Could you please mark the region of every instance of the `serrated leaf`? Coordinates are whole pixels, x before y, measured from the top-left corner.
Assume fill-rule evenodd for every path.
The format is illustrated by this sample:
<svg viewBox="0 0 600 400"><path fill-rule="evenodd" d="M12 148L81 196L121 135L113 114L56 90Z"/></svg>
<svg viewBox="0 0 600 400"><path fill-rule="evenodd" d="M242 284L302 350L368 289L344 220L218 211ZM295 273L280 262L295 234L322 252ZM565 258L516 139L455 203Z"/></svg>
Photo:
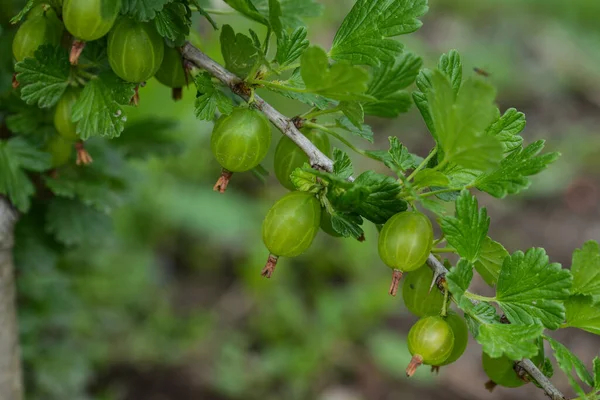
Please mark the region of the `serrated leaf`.
<svg viewBox="0 0 600 400"><path fill-rule="evenodd" d="M442 186L440 187L449 186L450 182L447 176L442 172L431 169L424 169L416 173L413 179L413 185L418 188L424 187L435 186Z"/></svg>
<svg viewBox="0 0 600 400"><path fill-rule="evenodd" d="M30 206L30 197L35 193L35 189L25 172L27 170L40 172L50 168L50 155L42 152L32 147L23 137L15 137L8 140L4 140L0 141L0 195L4 195L8 197L10 201L19 211L26 212Z"/></svg>
<svg viewBox="0 0 600 400"><path fill-rule="evenodd" d="M596 391L600 391L600 357L595 357L593 361L594 381L594 388Z"/></svg>
<svg viewBox="0 0 600 400"><path fill-rule="evenodd" d="M121 4L121 13L128 15L138 21L148 21L155 18L157 13L168 3L173 0L122 0Z"/></svg>
<svg viewBox="0 0 600 400"><path fill-rule="evenodd" d="M364 230L360 227L363 223L363 219L358 215L350 213L336 212L331 215L331 221L333 229L338 233L344 237L353 237L358 240L364 237Z"/></svg>
<svg viewBox="0 0 600 400"><path fill-rule="evenodd" d="M456 266L450 269L449 273L446 274L446 279L449 289L460 308L466 311L471 309L472 305L469 299L464 296L473 278L473 267L471 263L464 259L460 259Z"/></svg>
<svg viewBox="0 0 600 400"><path fill-rule="evenodd" d="M58 257L57 251L53 247L51 242L48 237L39 226L39 222L34 215L29 213L20 218L15 228L15 246L13 251L15 264L19 266L19 271L26 271L34 269L38 269L42 270L52 268L56 264Z"/></svg>
<svg viewBox="0 0 600 400"><path fill-rule="evenodd" d="M164 6L156 15L154 22L158 32L161 36L167 39L173 46L181 46L185 43L186 39L190 32L191 22L191 11L186 3L176 1L172 1Z"/></svg>
<svg viewBox="0 0 600 400"><path fill-rule="evenodd" d="M295 187L300 191L308 192L313 193L319 193L323 187L317 180L316 174L312 173L312 169L308 163L305 163L302 168L297 168L291 173L290 178Z"/></svg>
<svg viewBox="0 0 600 400"><path fill-rule="evenodd" d="M423 197L419 197L418 200L421 205L428 210L432 212L436 215L440 217L442 217L446 215L447 214L447 210L445 206L439 202L434 200L430 198Z"/></svg>
<svg viewBox="0 0 600 400"><path fill-rule="evenodd" d="M575 294L592 295L596 300L600 300L600 247L598 242L590 240L583 245L581 249L576 249L573 253L571 271L573 275L573 285L570 291Z"/></svg>
<svg viewBox="0 0 600 400"><path fill-rule="evenodd" d="M389 160L384 161L387 167L391 169L399 175L407 170L417 168L418 163L414 155L410 153L406 147L395 137L390 136L388 138L390 145L390 149L388 150Z"/></svg>
<svg viewBox="0 0 600 400"><path fill-rule="evenodd" d="M286 81L273 81L282 86L277 87L267 87L267 89L280 94L286 97L305 103L312 107L316 107L322 110L328 107L330 100L322 96L308 92L300 74L300 70L298 67ZM289 87L289 90L288 90L284 87Z"/></svg>
<svg viewBox="0 0 600 400"><path fill-rule="evenodd" d="M410 94L406 91L401 90L413 83L422 65L421 58L411 53L407 52L396 60L391 62L385 62L374 68L372 72L372 78L366 93L377 99L376 101L367 103L363 105L364 111L366 114L389 118L397 117L400 113L408 111L412 103Z"/></svg>
<svg viewBox="0 0 600 400"><path fill-rule="evenodd" d="M333 153L333 158L334 162L333 169L333 173L343 179L348 179L353 173L353 168L352 163L350 157L346 153L341 150L334 148Z"/></svg>
<svg viewBox="0 0 600 400"><path fill-rule="evenodd" d="M555 152L538 155L544 147L544 140L537 140L526 147L514 151L501 161L499 167L489 172L484 173L477 177L473 183L478 189L486 192L497 198L502 198L509 194L515 194L529 187L530 181L528 177L537 174L547 168L549 164L555 161L560 154Z"/></svg>
<svg viewBox="0 0 600 400"><path fill-rule="evenodd" d="M42 108L46 108L51 107L57 103L69 84L70 80L69 78L70 66L68 59L68 54L65 49L47 44L39 47L34 54L36 58L26 58L22 61L15 64L15 70L17 74L17 79L21 87L21 98L28 104L36 104Z"/></svg>
<svg viewBox="0 0 600 400"><path fill-rule="evenodd" d="M356 129L363 130L364 115L363 106L359 102L355 102L341 101L338 106L348 120L353 124Z"/></svg>
<svg viewBox="0 0 600 400"><path fill-rule="evenodd" d="M440 221L440 225L449 244L457 250L459 255L470 262L474 262L479 258L479 254L483 243L486 239L490 221L485 208L479 209L476 197L470 194L467 190L463 190L456 201L456 209L454 217L445 217Z"/></svg>
<svg viewBox="0 0 600 400"><path fill-rule="evenodd" d="M487 83L479 79L469 79L463 83L457 95L454 94L451 84L446 77L440 71L434 71L431 76L432 86L426 97L431 113L437 142L443 152L443 162L451 162L466 168L484 171L499 164L502 157L502 145L495 137L484 134L485 130L490 124L495 112L495 89Z"/></svg>
<svg viewBox="0 0 600 400"><path fill-rule="evenodd" d="M264 25L269 26L269 21L266 17L261 14L250 0L222 0L226 3L231 7L241 13L245 16L251 19Z"/></svg>
<svg viewBox="0 0 600 400"><path fill-rule="evenodd" d="M46 215L46 228L49 233L53 234L56 240L67 246L82 245L82 244L95 245L103 243L112 234L112 221L107 215L78 201L59 197L51 199Z"/></svg>
<svg viewBox="0 0 600 400"><path fill-rule="evenodd" d="M95 79L88 81L72 109L72 121L77 122L77 133L81 139L86 140L94 136L101 136L109 138L118 137L123 130L127 118L124 107L134 95L134 84L128 83L117 78L111 70Z"/></svg>
<svg viewBox="0 0 600 400"><path fill-rule="evenodd" d="M232 101L213 84L210 74L203 72L194 77L194 82L197 89L197 94L195 102L195 114L198 119L208 121L213 120L217 109L223 114L229 114L233 109Z"/></svg>
<svg viewBox="0 0 600 400"><path fill-rule="evenodd" d="M447 77L450 82L455 95L457 95L461 86L462 80L462 64L460 55L457 50L452 49L447 54L443 54L439 59L437 68Z"/></svg>
<svg viewBox="0 0 600 400"><path fill-rule="evenodd" d="M268 17L271 28L277 37L281 37L283 30L282 21L280 20L283 14L281 5L279 0L268 0L269 8L269 12Z"/></svg>
<svg viewBox="0 0 600 400"><path fill-rule="evenodd" d="M497 358L504 355L510 359L515 361L519 361L523 358L530 358L537 354L538 348L534 340L541 336L544 329L542 325L536 324L527 325L505 324L496 323L492 324L482 324L479 329L479 335L475 338L482 346L483 351L493 358Z"/></svg>
<svg viewBox="0 0 600 400"><path fill-rule="evenodd" d="M562 302L569 296L569 292L572 282L570 271L561 268L559 263L549 263L549 259L544 249L538 248L531 248L525 254L519 250L505 259L499 276L497 286L496 300L512 324L532 324L539 320L548 329L557 329L564 320L565 316L565 308Z"/></svg>
<svg viewBox="0 0 600 400"><path fill-rule="evenodd" d="M365 124L361 124L359 128L354 125L348 118L349 117L344 116L336 120L336 126L344 130L362 138L372 143L374 140L373 133L370 126Z"/></svg>
<svg viewBox="0 0 600 400"><path fill-rule="evenodd" d="M570 296L566 302L565 300L566 316L566 326L578 328L600 336L600 303L595 303L594 299L591 296L581 295Z"/></svg>
<svg viewBox="0 0 600 400"><path fill-rule="evenodd" d="M309 41L306 39L307 35L306 27L298 27L291 35L285 31L277 38L277 50L275 59L280 66L283 67L291 64L299 58L309 45Z"/></svg>
<svg viewBox="0 0 600 400"><path fill-rule="evenodd" d="M350 12L345 18L335 36L330 53L332 58L336 60L345 60L355 64L365 64L375 66L382 61L392 61L402 50L403 46L398 42L389 38L416 31L423 24L418 18L425 14L428 9L426 0L358 0Z"/></svg>
<svg viewBox="0 0 600 400"><path fill-rule="evenodd" d="M339 62L330 66L326 52L321 47L313 46L305 50L301 58L301 75L308 91L321 95L325 97L338 100L359 101L368 101L374 99L365 93L369 76L365 70L359 67L355 67L345 63Z"/></svg>
<svg viewBox="0 0 600 400"><path fill-rule="evenodd" d="M469 329L473 337L477 338L481 324L489 324L500 323L499 318L494 307L490 304L486 302L481 302L471 307L469 305L468 310L464 315Z"/></svg>
<svg viewBox="0 0 600 400"><path fill-rule="evenodd" d="M475 269L478 272L488 285L495 286L498 280L499 275L504 259L510 255L500 243L492 240L489 236L485 238L482 244L478 259L474 264Z"/></svg>
<svg viewBox="0 0 600 400"><path fill-rule="evenodd" d="M220 37L222 54L225 61L225 67L229 70L242 78L246 78L256 65L259 58L259 51L254 45L252 39L247 36L240 33L235 34L233 28L229 25L223 25Z"/></svg>
<svg viewBox="0 0 600 400"><path fill-rule="evenodd" d="M434 140L438 140L436 132L432 114L426 94L418 91L414 91L412 95L413 100L419 111L426 125Z"/></svg>
<svg viewBox="0 0 600 400"><path fill-rule="evenodd" d="M545 336L544 339L548 341L554 352L554 356L559 366L567 376L571 385L578 395L585 396L585 392L575 378L573 372L573 368L575 371L577 376L587 385L591 387L595 386L593 378L583 363L569 349L559 342L549 337Z"/></svg>
<svg viewBox="0 0 600 400"><path fill-rule="evenodd" d="M513 108L509 108L501 117L499 111L497 111L497 117L487 129L486 134L497 138L502 144L504 148L504 152L507 153L514 151L522 146L523 139L519 134L525 128L526 122L525 115Z"/></svg>

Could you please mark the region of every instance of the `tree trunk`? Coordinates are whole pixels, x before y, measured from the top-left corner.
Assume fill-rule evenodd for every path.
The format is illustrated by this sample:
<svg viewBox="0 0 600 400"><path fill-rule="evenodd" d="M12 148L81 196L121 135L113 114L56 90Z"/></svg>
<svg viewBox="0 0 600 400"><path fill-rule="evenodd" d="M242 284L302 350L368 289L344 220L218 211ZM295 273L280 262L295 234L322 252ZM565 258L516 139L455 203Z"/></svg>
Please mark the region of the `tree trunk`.
<svg viewBox="0 0 600 400"><path fill-rule="evenodd" d="M19 340L16 304L15 274L13 260L14 227L17 219L17 214L7 200L0 196L0 400L23 400L23 389L22 384Z"/></svg>

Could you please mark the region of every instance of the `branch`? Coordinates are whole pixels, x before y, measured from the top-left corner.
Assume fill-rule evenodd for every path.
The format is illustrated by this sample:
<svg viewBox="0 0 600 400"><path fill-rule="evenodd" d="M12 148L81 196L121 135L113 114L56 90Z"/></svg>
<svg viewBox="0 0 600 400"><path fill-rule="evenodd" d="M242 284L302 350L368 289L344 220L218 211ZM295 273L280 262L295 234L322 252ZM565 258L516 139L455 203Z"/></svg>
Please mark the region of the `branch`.
<svg viewBox="0 0 600 400"><path fill-rule="evenodd" d="M266 115L266 116L282 133L288 137L303 151L308 155L311 167L327 171L333 171L333 161L324 154L305 137L296 127L292 120L280 113L274 108L260 97L256 93L253 97L255 107ZM227 70L188 42L181 49L182 56L199 68L204 69L231 89L235 93L247 101L250 100L250 91L243 81L235 75Z"/></svg>
<svg viewBox="0 0 600 400"><path fill-rule="evenodd" d="M292 120L280 113L256 94L254 98L256 108L264 113L267 117L282 133L288 137L302 150L307 154L312 166L331 172L333 168L333 161L326 156L296 128ZM206 71L226 85L235 93L247 101L250 99L249 90L241 79L227 70L191 44L187 42L181 50L182 56L196 66ZM553 400L564 400L565 398L529 359L524 359L518 364L532 376L542 387L548 396ZM444 277L448 270L431 254L427 261L428 266L433 270L438 280Z"/></svg>
<svg viewBox="0 0 600 400"><path fill-rule="evenodd" d="M18 330L16 306L16 295L12 254L14 239L14 226L17 218L17 214L7 200L0 196L0 398L4 399L19 400L23 398Z"/></svg>
<svg viewBox="0 0 600 400"><path fill-rule="evenodd" d="M549 380L537 367L531 360L526 358L517 363L517 365L525 370L542 388L550 399L555 400L565 400L565 396L556 388L553 385ZM432 254L430 254L427 260L427 264L433 271L436 278L436 283L439 283L442 278L449 272L441 262ZM475 304L478 302L474 300L470 300Z"/></svg>

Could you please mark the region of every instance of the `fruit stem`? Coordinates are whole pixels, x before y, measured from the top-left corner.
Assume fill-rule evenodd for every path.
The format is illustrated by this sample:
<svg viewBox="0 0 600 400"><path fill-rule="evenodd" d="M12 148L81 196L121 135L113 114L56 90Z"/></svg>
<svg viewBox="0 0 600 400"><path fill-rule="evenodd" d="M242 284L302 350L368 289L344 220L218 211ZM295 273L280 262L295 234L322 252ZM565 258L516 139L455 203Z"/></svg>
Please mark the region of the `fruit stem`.
<svg viewBox="0 0 600 400"><path fill-rule="evenodd" d="M444 287L444 297L443 304L441 312L441 316L445 318L447 315L447 311L449 296L448 291L446 287Z"/></svg>
<svg viewBox="0 0 600 400"><path fill-rule="evenodd" d="M130 105L133 105L137 107L139 104L139 85L136 85L134 89L134 94L130 101Z"/></svg>
<svg viewBox="0 0 600 400"><path fill-rule="evenodd" d="M493 391L497 385L494 381L490 380L485 383L485 387L489 392L493 392Z"/></svg>
<svg viewBox="0 0 600 400"><path fill-rule="evenodd" d="M272 255L274 254L269 254L269 256L264 268L261 272L262 277L271 278L272 274L273 274L277 264L278 260L278 256Z"/></svg>
<svg viewBox="0 0 600 400"><path fill-rule="evenodd" d="M233 173L227 169L223 168L220 176L213 188L214 191L217 191L221 193L225 193L226 190L231 177Z"/></svg>
<svg viewBox="0 0 600 400"><path fill-rule="evenodd" d="M84 49L86 45L86 42L84 41L79 40L75 39L72 44L69 60L72 65L77 65L78 63L79 58Z"/></svg>
<svg viewBox="0 0 600 400"><path fill-rule="evenodd" d="M393 270L392 280L389 291L389 295L396 296L398 289L400 281L401 280L403 275L401 271L397 269Z"/></svg>
<svg viewBox="0 0 600 400"><path fill-rule="evenodd" d="M76 165L87 165L93 162L93 160L89 153L88 153L84 147L84 143L83 141L79 141L75 143L75 147L77 156L76 159Z"/></svg>
<svg viewBox="0 0 600 400"><path fill-rule="evenodd" d="M180 87L176 88L173 88L172 91L172 99L176 101L182 99L182 88Z"/></svg>
<svg viewBox="0 0 600 400"><path fill-rule="evenodd" d="M417 354L412 357L412 358L409 364L406 369L406 376L408 377L412 377L416 371L416 370L419 366L423 364L423 357Z"/></svg>

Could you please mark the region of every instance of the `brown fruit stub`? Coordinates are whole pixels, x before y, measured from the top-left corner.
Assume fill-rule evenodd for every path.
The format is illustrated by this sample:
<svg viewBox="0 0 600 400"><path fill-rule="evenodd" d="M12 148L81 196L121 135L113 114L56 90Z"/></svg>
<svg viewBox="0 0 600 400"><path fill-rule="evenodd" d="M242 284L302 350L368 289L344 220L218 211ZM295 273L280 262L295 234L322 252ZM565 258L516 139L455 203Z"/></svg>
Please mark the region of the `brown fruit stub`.
<svg viewBox="0 0 600 400"><path fill-rule="evenodd" d="M13 89L17 89L20 85L19 81L17 79L17 74L15 73L13 73L12 78L12 87Z"/></svg>
<svg viewBox="0 0 600 400"><path fill-rule="evenodd" d="M213 188L214 191L217 191L221 193L225 193L226 190L229 182L233 173L233 172L226 170L228 169L223 168L221 172L221 175Z"/></svg>
<svg viewBox="0 0 600 400"><path fill-rule="evenodd" d="M406 369L406 373L407 377L409 377L413 376L416 371L416 370L423 362L423 358L419 355L418 354L413 356L409 364Z"/></svg>
<svg viewBox="0 0 600 400"><path fill-rule="evenodd" d="M86 150L84 146L84 141L80 141L75 143L76 155L77 155L76 160L76 165L87 165L92 163L93 161L92 157L90 155Z"/></svg>
<svg viewBox="0 0 600 400"><path fill-rule="evenodd" d="M403 275L401 271L397 269L393 270L392 280L389 291L389 295L396 296L398 290L399 284L401 280Z"/></svg>
<svg viewBox="0 0 600 400"><path fill-rule="evenodd" d="M172 91L172 99L176 101L182 99L182 88L180 87L178 88L173 88Z"/></svg>
<svg viewBox="0 0 600 400"><path fill-rule="evenodd" d="M136 85L134 89L134 94L130 101L130 105L136 106L136 108L139 104L139 85Z"/></svg>
<svg viewBox="0 0 600 400"><path fill-rule="evenodd" d="M84 49L86 45L87 44L83 41L78 40L74 40L71 48L69 60L72 65L77 65L78 63L79 58Z"/></svg>
<svg viewBox="0 0 600 400"><path fill-rule="evenodd" d="M493 392L493 391L497 385L494 381L490 380L485 383L485 387L489 392Z"/></svg>
<svg viewBox="0 0 600 400"><path fill-rule="evenodd" d="M439 375L440 367L441 366L431 366L431 373L436 373L434 374Z"/></svg>
<svg viewBox="0 0 600 400"><path fill-rule="evenodd" d="M262 277L270 278L272 275L276 267L278 259L278 256L272 255L274 254L269 254L269 256L267 262L265 266L261 272Z"/></svg>

